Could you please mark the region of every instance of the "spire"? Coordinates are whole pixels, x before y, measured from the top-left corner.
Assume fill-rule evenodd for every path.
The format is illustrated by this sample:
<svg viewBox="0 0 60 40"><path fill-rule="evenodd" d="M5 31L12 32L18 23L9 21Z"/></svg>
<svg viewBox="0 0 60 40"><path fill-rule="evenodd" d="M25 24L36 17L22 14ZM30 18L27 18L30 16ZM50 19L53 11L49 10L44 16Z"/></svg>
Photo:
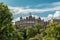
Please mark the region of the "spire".
<svg viewBox="0 0 60 40"><path fill-rule="evenodd" d="M19 18L22 19L22 16Z"/></svg>
<svg viewBox="0 0 60 40"><path fill-rule="evenodd" d="M32 16L30 11L29 15L29 19L32 19Z"/></svg>
<svg viewBox="0 0 60 40"><path fill-rule="evenodd" d="M40 16L39 19L41 19Z"/></svg>
<svg viewBox="0 0 60 40"><path fill-rule="evenodd" d="M32 16L31 12L30 11L29 15Z"/></svg>

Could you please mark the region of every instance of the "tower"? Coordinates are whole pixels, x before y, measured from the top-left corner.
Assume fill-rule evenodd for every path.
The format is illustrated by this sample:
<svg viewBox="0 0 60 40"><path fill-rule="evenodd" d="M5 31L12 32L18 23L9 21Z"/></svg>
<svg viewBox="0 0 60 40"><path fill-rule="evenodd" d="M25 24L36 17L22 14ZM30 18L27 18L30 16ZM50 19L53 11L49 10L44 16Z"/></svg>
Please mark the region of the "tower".
<svg viewBox="0 0 60 40"><path fill-rule="evenodd" d="M29 15L29 19L32 20L32 16L30 11Z"/></svg>

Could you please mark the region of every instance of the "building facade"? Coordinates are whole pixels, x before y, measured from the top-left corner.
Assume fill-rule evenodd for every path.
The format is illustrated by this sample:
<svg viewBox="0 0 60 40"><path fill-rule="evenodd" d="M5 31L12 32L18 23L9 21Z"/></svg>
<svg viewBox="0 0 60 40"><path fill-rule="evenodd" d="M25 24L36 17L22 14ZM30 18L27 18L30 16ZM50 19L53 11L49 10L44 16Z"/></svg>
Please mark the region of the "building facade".
<svg viewBox="0 0 60 40"><path fill-rule="evenodd" d="M15 22L16 27L18 28L30 26L34 27L35 23L41 24L41 25L46 27L49 23L59 22L60 24L60 19L54 19L48 20L46 23L43 19L42 21L40 17L36 19L35 17L32 17L31 13L30 16L29 16L24 19L25 18L20 17L20 20Z"/></svg>
<svg viewBox="0 0 60 40"><path fill-rule="evenodd" d="M30 16L29 16L24 19L21 17L20 16L20 21L16 21L15 24L17 28L29 26L34 26L35 23L40 23L38 24L44 25L44 20L40 20L42 19L40 17L36 19L34 16L33 18L31 14Z"/></svg>

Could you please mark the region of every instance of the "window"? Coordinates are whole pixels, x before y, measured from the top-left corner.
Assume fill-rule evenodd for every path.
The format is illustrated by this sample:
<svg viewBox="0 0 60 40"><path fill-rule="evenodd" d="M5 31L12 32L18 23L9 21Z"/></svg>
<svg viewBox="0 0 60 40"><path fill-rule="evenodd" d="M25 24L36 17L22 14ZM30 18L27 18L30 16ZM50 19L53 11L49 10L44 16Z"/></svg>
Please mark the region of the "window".
<svg viewBox="0 0 60 40"><path fill-rule="evenodd" d="M28 22L24 22L27 23L34 23L34 21L26 21Z"/></svg>

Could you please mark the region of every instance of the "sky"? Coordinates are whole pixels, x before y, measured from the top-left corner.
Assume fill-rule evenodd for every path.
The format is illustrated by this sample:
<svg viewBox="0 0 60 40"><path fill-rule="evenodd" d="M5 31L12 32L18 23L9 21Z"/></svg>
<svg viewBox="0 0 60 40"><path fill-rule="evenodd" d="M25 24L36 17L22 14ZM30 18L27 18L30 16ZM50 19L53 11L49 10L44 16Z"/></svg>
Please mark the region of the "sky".
<svg viewBox="0 0 60 40"><path fill-rule="evenodd" d="M14 22L20 20L18 19L22 16L24 19L27 15L28 17L30 12L31 13L33 17L37 17L35 18L42 17L40 18L46 20L44 21L51 19L51 18L55 18L60 19L60 0L0 0L0 2L2 2L6 5L7 5L10 10L11 13L12 11L13 16L13 20Z"/></svg>

